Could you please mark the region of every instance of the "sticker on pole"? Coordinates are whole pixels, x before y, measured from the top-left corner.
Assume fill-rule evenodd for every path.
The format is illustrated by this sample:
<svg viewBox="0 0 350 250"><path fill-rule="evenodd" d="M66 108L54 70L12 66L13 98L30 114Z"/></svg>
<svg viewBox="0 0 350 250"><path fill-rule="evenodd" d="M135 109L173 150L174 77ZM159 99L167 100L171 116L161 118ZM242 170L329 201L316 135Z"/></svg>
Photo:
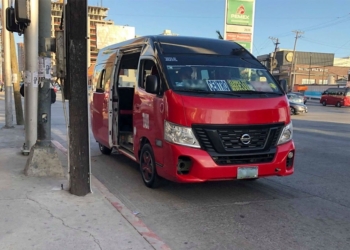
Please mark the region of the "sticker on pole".
<svg viewBox="0 0 350 250"><path fill-rule="evenodd" d="M39 57L39 68L38 77L45 77L45 71L44 73L45 69L44 62L44 57Z"/></svg>
<svg viewBox="0 0 350 250"><path fill-rule="evenodd" d="M38 86L39 79L38 76L38 72L33 72L32 75L32 81L33 87L37 88Z"/></svg>
<svg viewBox="0 0 350 250"><path fill-rule="evenodd" d="M29 86L27 85L31 84L32 75L30 71L25 71L25 81L24 82L25 86Z"/></svg>
<svg viewBox="0 0 350 250"><path fill-rule="evenodd" d="M45 74L45 79L51 79L51 58L46 57L44 60Z"/></svg>

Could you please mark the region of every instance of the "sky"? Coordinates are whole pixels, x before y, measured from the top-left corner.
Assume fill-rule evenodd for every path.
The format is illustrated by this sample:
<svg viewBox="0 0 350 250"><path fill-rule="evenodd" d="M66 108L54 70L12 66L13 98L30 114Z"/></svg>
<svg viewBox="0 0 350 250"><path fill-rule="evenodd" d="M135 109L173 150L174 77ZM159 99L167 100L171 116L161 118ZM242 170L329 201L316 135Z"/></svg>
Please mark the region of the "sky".
<svg viewBox="0 0 350 250"><path fill-rule="evenodd" d="M296 51L334 53L336 57L350 57L350 0L255 0L255 12L253 44L253 54L256 56L273 52L274 45L270 37L279 39L279 49L293 49L295 38L294 30L299 30L304 32L297 42ZM88 0L88 4L92 6L101 6L109 8L107 19L113 20L116 25L127 25L135 27L137 35L151 35L160 34L167 28L178 35L217 38L216 29L223 34L225 9L225 0Z"/></svg>

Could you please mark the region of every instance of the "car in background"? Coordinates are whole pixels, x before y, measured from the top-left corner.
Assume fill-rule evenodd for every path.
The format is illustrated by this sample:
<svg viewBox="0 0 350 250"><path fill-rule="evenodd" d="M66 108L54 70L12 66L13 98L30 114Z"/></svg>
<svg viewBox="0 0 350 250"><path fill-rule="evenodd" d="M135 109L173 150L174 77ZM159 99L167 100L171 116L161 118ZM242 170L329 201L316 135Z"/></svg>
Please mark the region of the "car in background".
<svg viewBox="0 0 350 250"><path fill-rule="evenodd" d="M350 88L348 87L344 88L330 88L323 92L321 97L320 102L323 106L330 105L335 105L336 107L349 106L350 106Z"/></svg>
<svg viewBox="0 0 350 250"><path fill-rule="evenodd" d="M288 100L294 103L300 103L305 104L304 101L304 100L303 96L298 95L293 93L287 93L287 96Z"/></svg>
<svg viewBox="0 0 350 250"><path fill-rule="evenodd" d="M297 115L301 114L308 113L308 109L306 105L302 103L298 102L300 103L294 103L296 102L289 101L291 115Z"/></svg>
<svg viewBox="0 0 350 250"><path fill-rule="evenodd" d="M291 94L294 94L299 96L303 98L303 101L305 105L307 101L307 97L303 94L305 93L299 92L291 92Z"/></svg>
<svg viewBox="0 0 350 250"><path fill-rule="evenodd" d="M288 93L287 96L290 105L290 109L291 115L296 115L309 112L307 107L304 103L304 99L302 96L294 94L295 93Z"/></svg>

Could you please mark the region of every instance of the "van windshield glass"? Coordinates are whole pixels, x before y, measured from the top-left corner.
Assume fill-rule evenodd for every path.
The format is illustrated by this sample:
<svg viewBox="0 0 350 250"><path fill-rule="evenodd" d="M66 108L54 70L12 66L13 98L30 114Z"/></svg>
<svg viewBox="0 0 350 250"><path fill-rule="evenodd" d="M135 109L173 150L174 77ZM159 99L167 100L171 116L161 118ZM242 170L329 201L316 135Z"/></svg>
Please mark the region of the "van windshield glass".
<svg viewBox="0 0 350 250"><path fill-rule="evenodd" d="M170 84L172 89L180 91L186 91L190 92L197 91L209 92L213 94L223 92L233 92L238 94L259 92L275 94L282 94L282 93L277 83L264 68L258 68L242 66L235 67L231 66L203 65L176 65L172 64L166 66Z"/></svg>

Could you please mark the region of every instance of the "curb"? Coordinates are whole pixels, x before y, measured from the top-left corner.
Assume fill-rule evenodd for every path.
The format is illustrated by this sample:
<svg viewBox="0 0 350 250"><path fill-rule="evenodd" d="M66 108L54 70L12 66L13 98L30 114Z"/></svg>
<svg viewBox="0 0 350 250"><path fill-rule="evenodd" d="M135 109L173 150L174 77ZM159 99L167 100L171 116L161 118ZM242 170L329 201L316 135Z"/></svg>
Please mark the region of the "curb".
<svg viewBox="0 0 350 250"><path fill-rule="evenodd" d="M147 227L141 219L133 214L131 210L130 210L115 196L94 176L91 173L91 182L115 209L122 215L139 234L156 250L171 250L171 248L164 243L154 232ZM58 141L52 140L52 144L59 150L65 154L69 151L62 145Z"/></svg>

